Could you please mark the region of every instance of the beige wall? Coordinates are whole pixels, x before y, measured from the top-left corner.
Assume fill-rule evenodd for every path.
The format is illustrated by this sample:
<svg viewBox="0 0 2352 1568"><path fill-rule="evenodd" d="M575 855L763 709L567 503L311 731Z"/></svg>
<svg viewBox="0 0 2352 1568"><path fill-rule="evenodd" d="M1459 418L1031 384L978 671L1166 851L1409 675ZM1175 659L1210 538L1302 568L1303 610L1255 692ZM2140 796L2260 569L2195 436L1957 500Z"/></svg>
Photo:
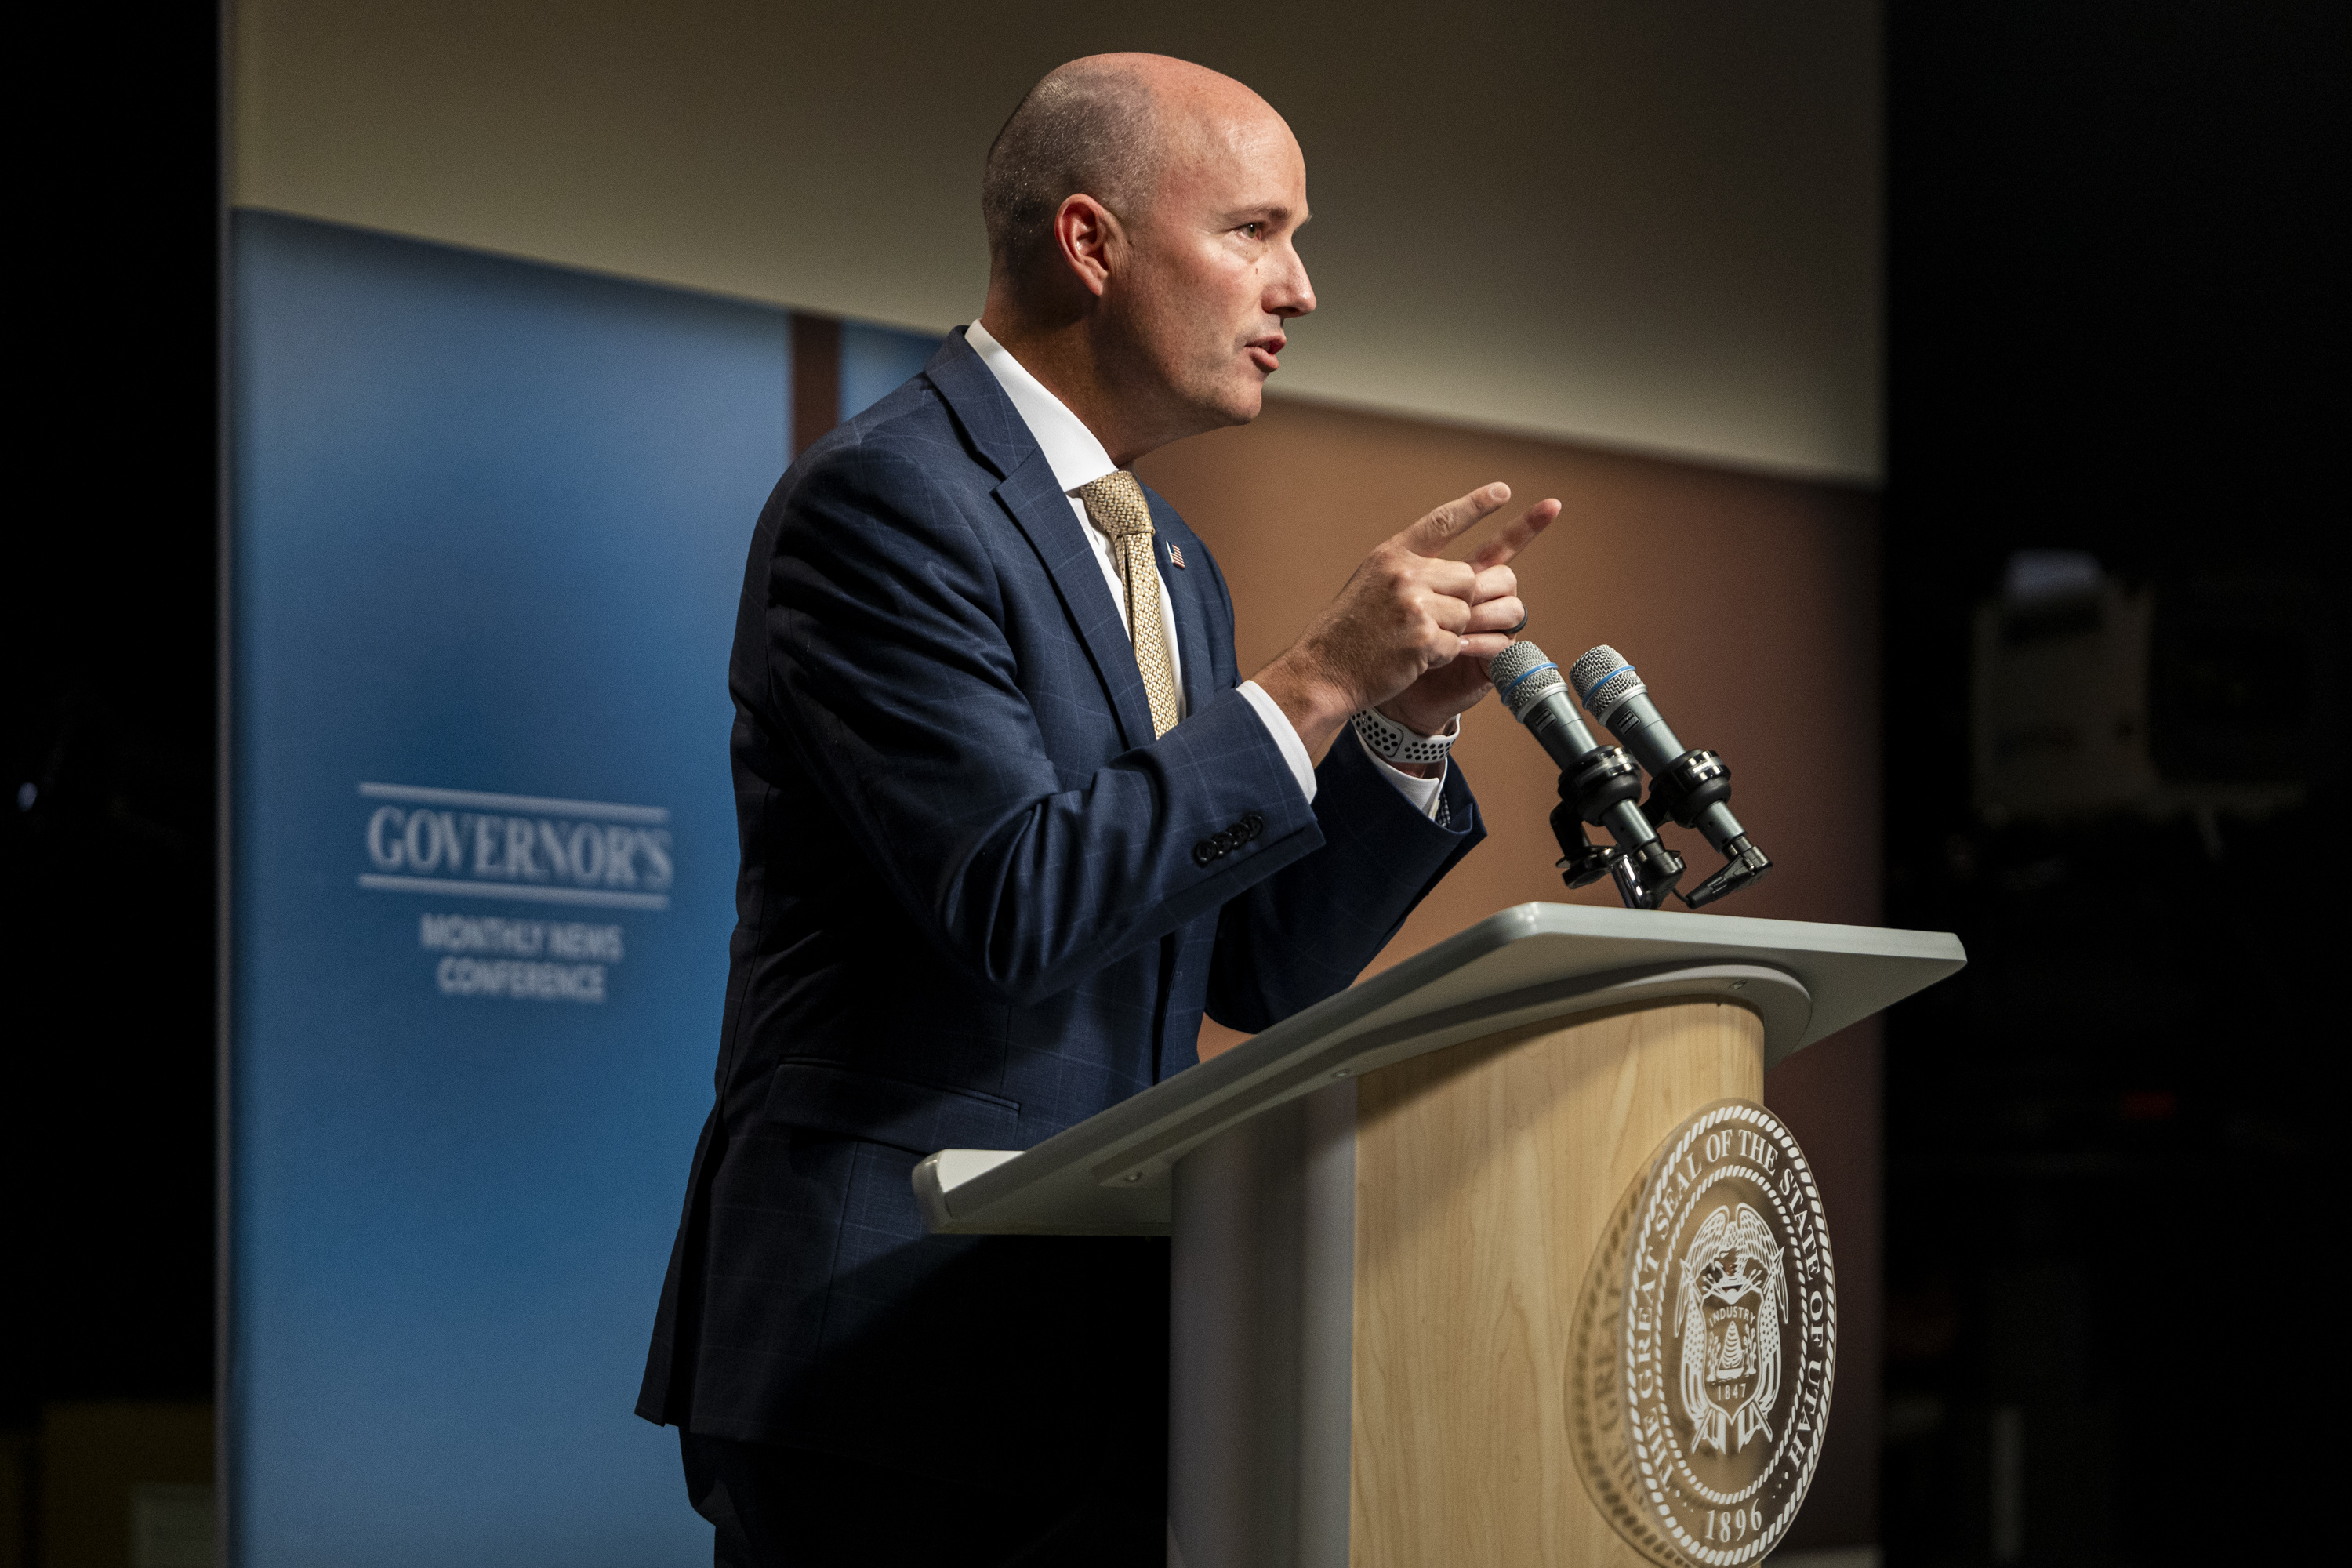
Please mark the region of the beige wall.
<svg viewBox="0 0 2352 1568"><path fill-rule="evenodd" d="M1157 6L930 1L822 6L765 0L241 0L235 11L233 192L236 202L814 310L940 331L976 313L985 273L975 184L986 142L1031 80L1063 58L1132 47L1191 57L1251 81L1290 118L1307 153L1316 219L1305 247L1325 308L1298 331L1276 385L1291 395L1786 472L1868 479L1878 474L1878 9L1874 0L1696 0L1503 5L1209 0Z"/></svg>
<svg viewBox="0 0 2352 1568"><path fill-rule="evenodd" d="M1177 444L1138 465L1213 547L1235 595L1240 668L1252 671L1287 646L1370 548L1430 505L1499 478L1523 499L1559 496L1565 513L1518 563L1532 637L1562 660L1604 640L1635 661L1685 743L1716 748L1733 766L1736 811L1776 863L1769 879L1716 908L1740 915L1875 925L1881 912L1875 506L1865 492L1293 403L1274 403L1254 426ZM1795 1542L1834 1545L1875 1540L1881 1188L1879 1031L1874 1022L1815 1046L1767 1076L1766 1099L1791 1125L1820 1173L1840 1269L1840 1369L1829 1443ZM1614 903L1606 885L1570 894L1559 883L1547 816L1556 801L1557 769L1496 702L1469 712L1456 752L1485 813L1490 836L1430 895L1374 967L1383 967L1498 910L1528 900ZM1669 829L1698 879L1716 863L1697 836ZM1238 1037L1213 1025L1202 1032L1205 1051Z"/></svg>

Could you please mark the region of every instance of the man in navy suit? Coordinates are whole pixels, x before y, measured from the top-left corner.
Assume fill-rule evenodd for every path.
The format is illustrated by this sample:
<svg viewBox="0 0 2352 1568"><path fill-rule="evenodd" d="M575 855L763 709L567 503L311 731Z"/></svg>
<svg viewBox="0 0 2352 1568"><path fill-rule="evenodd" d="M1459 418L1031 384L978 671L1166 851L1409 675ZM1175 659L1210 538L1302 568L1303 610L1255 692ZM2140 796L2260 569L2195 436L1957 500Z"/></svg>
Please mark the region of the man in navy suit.
<svg viewBox="0 0 2352 1568"><path fill-rule="evenodd" d="M806 451L779 483L752 540L730 673L742 861L714 1108L698 1145L638 1412L680 1427L691 1500L716 1525L719 1563L1139 1563L1162 1560L1168 1259L1164 1241L927 1237L908 1182L916 1161L938 1147L1025 1148L1192 1064L1202 1015L1255 1031L1348 985L1433 884L1484 836L1475 799L1444 748L1522 612L1507 561L1558 513L1553 500L1526 510L1466 563L1442 552L1509 496L1496 484L1435 510L1374 552L1296 645L1246 680L1235 666L1231 596L1206 545L1125 470L1167 442L1255 417L1290 321L1316 308L1294 240L1307 216L1303 159L1283 120L1230 78L1157 56L1104 56L1061 67L1026 98L991 149L982 187L992 267L985 310L912 381Z"/></svg>

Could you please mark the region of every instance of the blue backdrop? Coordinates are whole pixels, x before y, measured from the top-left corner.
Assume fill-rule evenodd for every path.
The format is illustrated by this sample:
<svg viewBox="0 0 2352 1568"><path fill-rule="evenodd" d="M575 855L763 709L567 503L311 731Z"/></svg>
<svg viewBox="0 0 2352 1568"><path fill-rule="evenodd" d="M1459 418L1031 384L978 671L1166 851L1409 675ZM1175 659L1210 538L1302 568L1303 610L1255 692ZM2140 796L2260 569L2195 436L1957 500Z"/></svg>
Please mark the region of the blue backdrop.
<svg viewBox="0 0 2352 1568"><path fill-rule="evenodd" d="M785 313L266 215L240 214L235 228L232 1192L228 1476L237 1561L253 1568L707 1563L709 1534L685 1508L673 1436L630 1414L693 1139L709 1100L734 869L724 665L750 529L786 458L789 331ZM922 364L935 340L856 326L844 332L843 411L863 407Z"/></svg>

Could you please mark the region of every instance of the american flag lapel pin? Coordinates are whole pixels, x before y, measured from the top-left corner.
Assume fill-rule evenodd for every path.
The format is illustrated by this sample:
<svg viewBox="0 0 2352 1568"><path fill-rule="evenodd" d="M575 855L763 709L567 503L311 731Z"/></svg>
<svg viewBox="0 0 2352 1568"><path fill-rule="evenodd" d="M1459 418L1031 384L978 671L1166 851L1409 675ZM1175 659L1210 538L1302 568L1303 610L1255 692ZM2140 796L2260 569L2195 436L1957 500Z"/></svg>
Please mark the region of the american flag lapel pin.
<svg viewBox="0 0 2352 1568"><path fill-rule="evenodd" d="M1184 559L1180 545L1170 540L1168 546L1171 563L1178 569L1186 569Z"/></svg>

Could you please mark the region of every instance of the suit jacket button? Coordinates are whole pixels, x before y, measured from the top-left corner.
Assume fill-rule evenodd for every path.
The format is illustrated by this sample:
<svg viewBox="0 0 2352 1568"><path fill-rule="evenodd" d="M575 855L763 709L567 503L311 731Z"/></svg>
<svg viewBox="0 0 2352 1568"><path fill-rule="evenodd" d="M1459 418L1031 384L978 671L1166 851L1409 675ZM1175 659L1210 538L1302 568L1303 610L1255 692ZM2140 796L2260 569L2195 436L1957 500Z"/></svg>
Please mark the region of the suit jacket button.
<svg viewBox="0 0 2352 1568"><path fill-rule="evenodd" d="M1213 845L1207 840L1199 841L1192 847L1192 855L1197 866L1204 868L1217 858L1217 852Z"/></svg>
<svg viewBox="0 0 2352 1568"><path fill-rule="evenodd" d="M1210 842L1214 846L1217 855L1221 857L1234 847L1236 842L1235 836L1229 830L1222 830L1212 836Z"/></svg>
<svg viewBox="0 0 2352 1568"><path fill-rule="evenodd" d="M1247 813L1242 819L1241 825L1249 839L1254 840L1261 835L1265 826L1265 821L1262 816L1255 812Z"/></svg>

